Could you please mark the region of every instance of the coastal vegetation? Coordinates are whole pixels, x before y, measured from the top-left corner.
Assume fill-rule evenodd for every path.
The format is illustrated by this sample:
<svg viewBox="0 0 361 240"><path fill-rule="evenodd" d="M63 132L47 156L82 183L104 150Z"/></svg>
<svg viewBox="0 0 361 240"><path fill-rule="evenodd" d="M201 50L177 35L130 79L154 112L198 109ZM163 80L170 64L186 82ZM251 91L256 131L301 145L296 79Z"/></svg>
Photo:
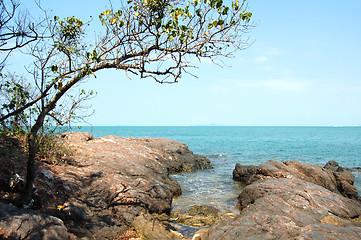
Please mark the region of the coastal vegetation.
<svg viewBox="0 0 361 240"><path fill-rule="evenodd" d="M99 14L100 27L97 31L97 37L93 40L88 34L97 21L93 20L86 22L73 15L62 19L37 5L44 16L35 23L29 14L17 15L19 3L13 0L1 1L0 49L4 56L1 61L1 110L0 115L1 131L19 134L26 136L27 166L26 184L21 199L23 205L31 202L35 177L35 163L38 150L44 147L43 136L53 132L57 126L68 124L72 121L80 120L85 117L80 112L83 103L94 96L95 92L79 89L79 84L90 78L95 78L98 71L109 69L116 69L124 71L128 77L150 78L159 83L176 83L185 74L191 74L190 70L197 67L197 62L207 58L217 64L222 57L231 57L234 51L241 50L250 45L245 33L251 28L250 19L253 14L246 10L246 1L200 0L185 1L171 0L134 0L122 1L117 9L113 7L105 10ZM19 76L6 68L6 62L15 51L31 59L31 63L26 67L27 76Z"/></svg>

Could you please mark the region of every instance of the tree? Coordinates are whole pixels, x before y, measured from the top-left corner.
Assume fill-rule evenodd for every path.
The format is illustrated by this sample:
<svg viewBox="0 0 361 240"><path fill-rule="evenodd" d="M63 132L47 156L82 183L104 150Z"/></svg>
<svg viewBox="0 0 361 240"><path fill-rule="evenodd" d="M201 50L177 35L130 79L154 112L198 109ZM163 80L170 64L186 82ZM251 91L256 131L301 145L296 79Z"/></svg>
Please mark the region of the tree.
<svg viewBox="0 0 361 240"><path fill-rule="evenodd" d="M18 9L20 5L18 1L12 0L0 0L0 53L2 53L0 59L0 73L3 68L7 59L13 50L22 48L27 45L43 37L38 31L37 28L40 23L35 24L30 22L30 15L26 12L20 12L20 14Z"/></svg>
<svg viewBox="0 0 361 240"><path fill-rule="evenodd" d="M35 43L28 53L34 58L33 69L30 73L34 78L36 94L20 107L1 116L0 121L16 115L28 108L36 106L38 110L28 136L29 154L27 165L27 172L26 185L23 197L24 202L29 202L32 196L33 184L35 177L35 158L38 146L36 140L37 135L47 118L55 118L54 109L64 98L69 95L69 91L84 80L95 75L98 71L106 69L114 69L123 70L129 77L133 75L143 78L151 78L160 83L176 83L184 73L190 73L189 69L196 67L196 60L207 58L216 63L221 57L231 57L233 52L248 47L248 38L242 39L250 26L249 22L252 14L245 10L245 1L236 1L226 4L221 0L193 0L189 1L173 0L128 0L127 3L122 3L119 9L109 9L101 13L99 17L103 27L103 33L91 44L85 44L89 39L85 33L87 28L92 22L86 24L78 18L70 17L61 20L57 17L47 19L46 35L53 37ZM86 92L80 91L80 96Z"/></svg>

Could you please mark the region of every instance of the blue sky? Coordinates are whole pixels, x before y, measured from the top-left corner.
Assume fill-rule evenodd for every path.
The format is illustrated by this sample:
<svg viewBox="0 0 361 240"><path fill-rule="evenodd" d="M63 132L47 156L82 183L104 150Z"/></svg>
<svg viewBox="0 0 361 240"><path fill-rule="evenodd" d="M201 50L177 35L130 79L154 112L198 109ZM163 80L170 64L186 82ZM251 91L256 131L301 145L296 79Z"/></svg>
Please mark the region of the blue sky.
<svg viewBox="0 0 361 240"><path fill-rule="evenodd" d="M170 85L165 84L161 85L149 79L137 79L129 80L121 71L106 71L98 73L96 79L91 79L81 87L96 90L98 95L91 103L96 113L87 120L93 125L160 126L178 126L218 124L222 125L259 126L306 126L361 125L361 25L361 0L333 1L322 0L314 1L248 0L249 11L253 12L253 20L257 25L250 34L253 45L249 48L236 54L234 58L224 61L228 65L221 68L208 62L201 63L198 69L192 72L199 77L184 76L179 83ZM55 15L66 16L73 15L85 18L91 15L97 16L104 8L107 1L64 1L44 1L43 4L52 9Z"/></svg>

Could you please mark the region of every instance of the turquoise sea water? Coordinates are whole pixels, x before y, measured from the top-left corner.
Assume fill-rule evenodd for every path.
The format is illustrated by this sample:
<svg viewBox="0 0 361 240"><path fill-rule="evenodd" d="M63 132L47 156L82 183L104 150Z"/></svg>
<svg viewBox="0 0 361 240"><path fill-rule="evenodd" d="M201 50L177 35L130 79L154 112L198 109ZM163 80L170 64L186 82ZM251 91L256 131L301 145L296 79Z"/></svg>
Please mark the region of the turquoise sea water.
<svg viewBox="0 0 361 240"><path fill-rule="evenodd" d="M171 176L181 184L183 195L175 199L173 205L173 209L185 208L190 205L201 204L213 205L224 210L232 210L236 203L236 198L241 190L241 186L232 180L232 172L236 163L257 165L272 158L281 161L294 160L323 166L330 160L337 161L340 166L350 168L361 167L361 127L213 127L83 127L80 131L92 132L95 138L110 135L115 135L123 137L161 137L173 139L186 143L194 153L206 156L210 159L214 169L194 172L195 173L182 173ZM361 191L361 172L354 171L356 187Z"/></svg>

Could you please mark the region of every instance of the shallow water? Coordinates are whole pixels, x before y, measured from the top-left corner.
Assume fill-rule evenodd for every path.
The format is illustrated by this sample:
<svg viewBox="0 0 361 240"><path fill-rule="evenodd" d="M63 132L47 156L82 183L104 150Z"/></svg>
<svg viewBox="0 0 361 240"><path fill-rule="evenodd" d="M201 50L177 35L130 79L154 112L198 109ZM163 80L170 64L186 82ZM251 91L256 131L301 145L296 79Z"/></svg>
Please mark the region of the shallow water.
<svg viewBox="0 0 361 240"><path fill-rule="evenodd" d="M358 195L361 196L361 171L359 170L355 171L353 171L353 173L355 177L354 185L358 190Z"/></svg>
<svg viewBox="0 0 361 240"><path fill-rule="evenodd" d="M215 168L210 170L204 170L192 173L188 172L172 175L171 177L179 182L183 191L182 195L174 199L173 204L173 209L174 211L182 209L186 209L193 205L211 205L223 211L227 211L238 212L235 208L237 204L237 197L243 187L237 182L232 180L231 176L223 176L217 173Z"/></svg>

